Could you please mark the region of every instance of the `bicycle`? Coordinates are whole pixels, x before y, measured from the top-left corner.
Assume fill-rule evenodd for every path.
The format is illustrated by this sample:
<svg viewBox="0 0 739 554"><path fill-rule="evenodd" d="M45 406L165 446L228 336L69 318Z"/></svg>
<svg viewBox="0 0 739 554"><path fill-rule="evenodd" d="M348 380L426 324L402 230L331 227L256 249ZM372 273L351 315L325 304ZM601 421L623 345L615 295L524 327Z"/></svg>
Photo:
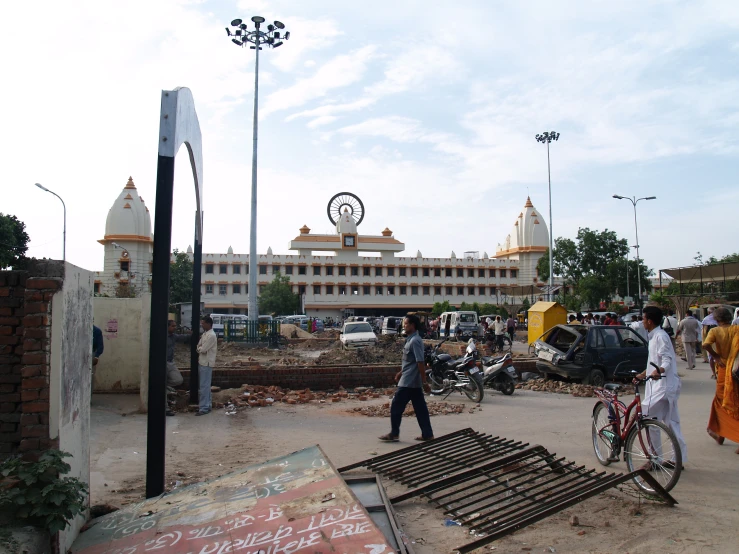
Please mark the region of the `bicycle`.
<svg viewBox="0 0 739 554"><path fill-rule="evenodd" d="M596 457L601 464L605 466L620 461L621 450L629 472L646 468L666 491L672 490L679 479L682 468L682 454L674 433L662 422L645 417L642 412L639 385L652 377L635 380L635 397L628 407L618 399L618 390L622 387L617 384L606 384L604 388L593 390L599 399L593 409L592 440ZM633 480L637 487L650 495L655 492L649 483L637 475Z"/></svg>
<svg viewBox="0 0 739 554"><path fill-rule="evenodd" d="M485 347L490 353L490 355L494 355L496 353L501 353L503 354L512 352L512 341L508 335L503 335L501 340L502 346L499 345L497 339L498 337L491 333L486 333L485 338Z"/></svg>

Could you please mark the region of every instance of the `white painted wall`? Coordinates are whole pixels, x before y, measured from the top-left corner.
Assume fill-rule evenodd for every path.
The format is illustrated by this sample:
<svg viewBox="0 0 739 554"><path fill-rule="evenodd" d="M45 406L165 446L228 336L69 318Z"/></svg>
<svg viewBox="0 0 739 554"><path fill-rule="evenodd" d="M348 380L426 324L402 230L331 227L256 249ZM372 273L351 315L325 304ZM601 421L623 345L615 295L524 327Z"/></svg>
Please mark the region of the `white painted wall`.
<svg viewBox="0 0 739 554"><path fill-rule="evenodd" d="M50 439L59 439L59 449L73 455L65 460L72 466L68 476L77 478L90 485L89 441L90 431L90 408L92 353L92 323L93 273L66 263L62 290L56 293L52 302L50 369L50 408L49 413ZM66 552L71 546L86 518L81 516L74 520L66 530L60 533L59 544L62 552Z"/></svg>
<svg viewBox="0 0 739 554"><path fill-rule="evenodd" d="M131 299L95 297L93 301L94 323L103 331L104 343L104 351L96 367L93 383L93 391L98 392L124 391L137 392L141 390L142 375L148 375L150 316L151 296L147 294L141 297Z"/></svg>

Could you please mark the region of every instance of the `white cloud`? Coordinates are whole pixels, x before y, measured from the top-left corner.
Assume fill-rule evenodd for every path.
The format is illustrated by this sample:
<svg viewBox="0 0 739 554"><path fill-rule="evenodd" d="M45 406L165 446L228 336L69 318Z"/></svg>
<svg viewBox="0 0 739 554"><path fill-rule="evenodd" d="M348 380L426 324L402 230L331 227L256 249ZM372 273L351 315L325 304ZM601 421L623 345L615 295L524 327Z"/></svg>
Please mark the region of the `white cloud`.
<svg viewBox="0 0 739 554"><path fill-rule="evenodd" d="M312 100L323 97L330 91L356 83L364 76L369 61L375 53L376 47L369 45L347 54L337 56L321 66L312 77L300 79L292 86L277 91L267 96L264 108L261 113L264 117L277 111L301 106Z"/></svg>

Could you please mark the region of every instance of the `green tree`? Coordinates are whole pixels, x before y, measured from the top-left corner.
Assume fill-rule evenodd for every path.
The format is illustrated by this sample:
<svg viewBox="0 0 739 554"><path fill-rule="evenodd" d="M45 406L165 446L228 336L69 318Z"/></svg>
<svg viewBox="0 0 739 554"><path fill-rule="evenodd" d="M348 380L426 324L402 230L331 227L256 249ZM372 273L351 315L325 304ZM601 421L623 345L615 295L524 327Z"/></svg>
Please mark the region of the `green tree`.
<svg viewBox="0 0 739 554"><path fill-rule="evenodd" d="M25 256L30 238L25 229L25 224L12 215L5 215L0 212L0 269L5 269L11 267L17 269L21 267L27 260Z"/></svg>
<svg viewBox="0 0 739 554"><path fill-rule="evenodd" d="M299 307L299 296L291 291L290 276L283 276L277 271L272 282L265 286L259 297L259 309L262 314L267 314L286 315L293 314Z"/></svg>
<svg viewBox="0 0 739 554"><path fill-rule="evenodd" d="M524 297L522 303L522 307L520 308L518 313L525 313L528 311L531 306L530 302L528 298L529 297Z"/></svg>
<svg viewBox="0 0 739 554"><path fill-rule="evenodd" d="M170 266L170 303L174 304L184 302L192 302L193 268L193 263L190 259L187 253L178 251L176 248L173 252L174 260Z"/></svg>
<svg viewBox="0 0 739 554"><path fill-rule="evenodd" d="M443 313L452 311L456 310L450 304L448 300L443 302L436 302L433 306L431 314L435 317L439 317Z"/></svg>

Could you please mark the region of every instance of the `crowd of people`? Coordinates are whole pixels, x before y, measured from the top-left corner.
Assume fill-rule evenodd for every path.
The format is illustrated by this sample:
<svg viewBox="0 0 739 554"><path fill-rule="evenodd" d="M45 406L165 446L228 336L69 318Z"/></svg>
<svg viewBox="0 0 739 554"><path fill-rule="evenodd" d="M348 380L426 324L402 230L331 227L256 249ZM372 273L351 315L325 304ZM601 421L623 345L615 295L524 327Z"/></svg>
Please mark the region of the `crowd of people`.
<svg viewBox="0 0 739 554"><path fill-rule="evenodd" d="M636 377L642 379L648 376L655 378L647 383L642 404L644 414L662 421L673 431L681 449L683 464L687 459L687 448L680 429L680 420L677 402L680 395L681 383L677 373L677 356L675 352L675 341L679 337L683 344L688 371L695 369L696 353L699 347L712 371L711 377L716 380L716 389L708 420L707 432L720 446L728 439L739 444L739 308L733 313L725 307L709 308L709 314L701 322L690 309L679 323L673 312L664 315L658 307L648 306L643 311L641 326L646 331L649 348L648 368Z"/></svg>

